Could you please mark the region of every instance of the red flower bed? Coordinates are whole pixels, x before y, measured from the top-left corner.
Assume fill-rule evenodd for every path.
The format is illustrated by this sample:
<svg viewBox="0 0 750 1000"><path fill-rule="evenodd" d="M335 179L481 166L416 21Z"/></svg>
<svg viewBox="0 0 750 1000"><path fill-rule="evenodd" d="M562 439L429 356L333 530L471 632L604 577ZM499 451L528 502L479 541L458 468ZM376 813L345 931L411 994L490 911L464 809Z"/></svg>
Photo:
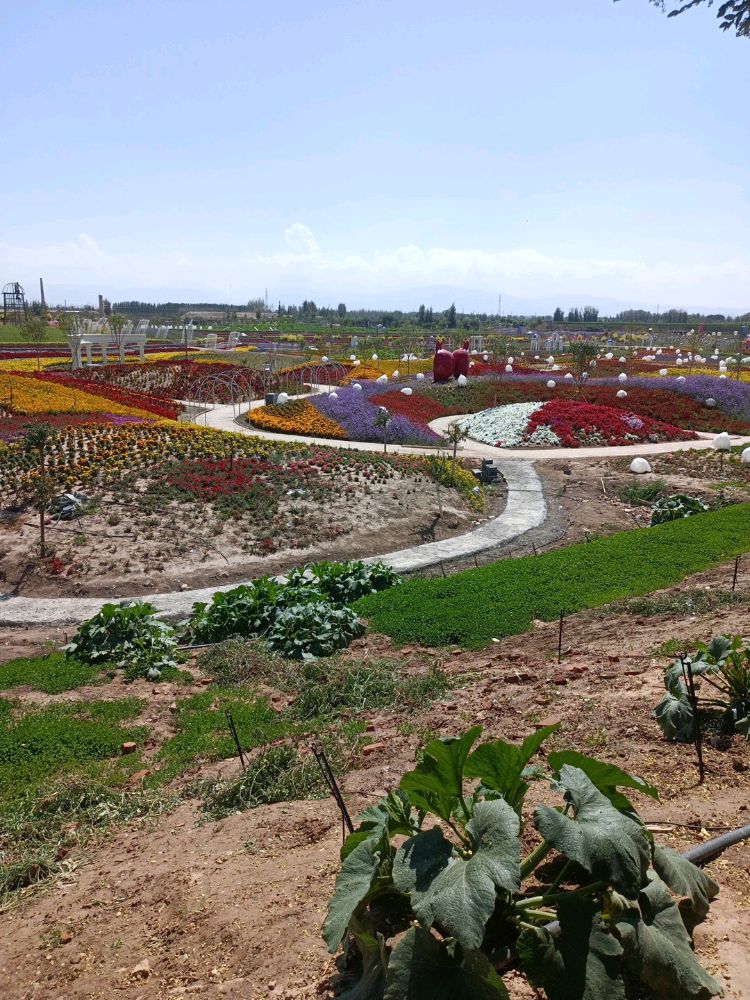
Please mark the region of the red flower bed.
<svg viewBox="0 0 750 1000"><path fill-rule="evenodd" d="M482 361L479 362L475 361L470 369L471 376L477 376L491 374L537 374L540 369L518 363L514 361L511 366L512 368L512 373L506 373L506 369L507 361L491 361L486 363Z"/></svg>
<svg viewBox="0 0 750 1000"><path fill-rule="evenodd" d="M397 391L388 391L371 397L371 402L379 406L384 406L392 413L406 417L417 424L426 425L431 421L442 416L448 415L451 411L433 398L415 393L409 396Z"/></svg>
<svg viewBox="0 0 750 1000"><path fill-rule="evenodd" d="M177 419L182 408L170 402L156 399L150 394L125 389L112 385L106 385L99 381L90 381L75 377L70 373L60 373L45 372L33 374L34 378L59 384L117 402L122 405L137 408L167 419Z"/></svg>
<svg viewBox="0 0 750 1000"><path fill-rule="evenodd" d="M686 429L709 432L719 429L734 433L746 434L748 430L748 423L738 417L731 417L724 413L709 409L688 395L663 389L629 388L626 383L624 387L628 394L626 398L616 398L617 386L589 386L584 390L585 401L634 412L642 416Z"/></svg>
<svg viewBox="0 0 750 1000"><path fill-rule="evenodd" d="M538 427L547 426L558 436L562 447L631 445L637 442L677 441L696 439L697 435L691 431L682 430L670 424L640 416L630 411L578 401L558 399L546 403L528 419L527 434L531 435Z"/></svg>
<svg viewBox="0 0 750 1000"><path fill-rule="evenodd" d="M150 423L144 418L109 414L98 413L94 414L46 414L34 417L30 416L13 415L0 418L0 440L8 442L13 441L25 435L32 427L41 423L62 431L72 427L94 427L98 428L103 425L116 426L133 423Z"/></svg>

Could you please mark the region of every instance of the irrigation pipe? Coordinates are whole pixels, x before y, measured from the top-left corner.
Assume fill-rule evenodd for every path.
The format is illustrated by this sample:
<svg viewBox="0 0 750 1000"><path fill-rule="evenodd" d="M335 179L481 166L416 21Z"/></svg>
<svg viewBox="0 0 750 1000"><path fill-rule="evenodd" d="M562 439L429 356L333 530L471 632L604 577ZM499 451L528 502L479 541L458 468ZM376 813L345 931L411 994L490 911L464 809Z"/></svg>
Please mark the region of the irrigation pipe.
<svg viewBox="0 0 750 1000"><path fill-rule="evenodd" d="M750 823L682 852L682 857L698 866L710 862L730 847L750 838ZM512 967L518 961L518 955L515 948L507 947L493 964L497 972L502 972ZM559 921L552 921L542 927L553 937L559 936L561 932L561 926Z"/></svg>

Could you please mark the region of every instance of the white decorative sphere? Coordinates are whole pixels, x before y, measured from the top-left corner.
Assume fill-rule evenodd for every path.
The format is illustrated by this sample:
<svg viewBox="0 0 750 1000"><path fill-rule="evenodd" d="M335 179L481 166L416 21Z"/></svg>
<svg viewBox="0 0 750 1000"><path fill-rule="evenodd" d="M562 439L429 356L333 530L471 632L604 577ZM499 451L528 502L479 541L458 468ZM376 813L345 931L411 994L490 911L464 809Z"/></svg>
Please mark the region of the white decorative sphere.
<svg viewBox="0 0 750 1000"><path fill-rule="evenodd" d="M604 356L606 360L612 360L614 356L612 352L608 352Z"/></svg>
<svg viewBox="0 0 750 1000"><path fill-rule="evenodd" d="M617 398L626 398L628 394L626 390L620 389L616 394Z"/></svg>
<svg viewBox="0 0 750 1000"><path fill-rule="evenodd" d="M569 372L565 374L564 379L573 379L573 377L572 373Z"/></svg>
<svg viewBox="0 0 750 1000"><path fill-rule="evenodd" d="M661 349L657 349L656 354L658 356L662 354L662 349L660 348Z"/></svg>
<svg viewBox="0 0 750 1000"><path fill-rule="evenodd" d="M413 391L411 387L405 387L401 389L401 393L405 395L406 396L411 396Z"/></svg>
<svg viewBox="0 0 750 1000"><path fill-rule="evenodd" d="M329 359L327 356L322 356L321 361L325 363L327 363Z"/></svg>
<svg viewBox="0 0 750 1000"><path fill-rule="evenodd" d="M622 363L626 363L626 359L623 355L619 358L619 362Z"/></svg>
<svg viewBox="0 0 750 1000"><path fill-rule="evenodd" d="M353 383L352 388L357 391L362 391L362 385L359 383Z"/></svg>
<svg viewBox="0 0 750 1000"><path fill-rule="evenodd" d="M651 472L651 467L649 463L645 458L638 457L633 459L629 467L631 472L638 474L645 474Z"/></svg>
<svg viewBox="0 0 750 1000"><path fill-rule="evenodd" d="M669 374L668 369L664 368L660 368L662 369L659 369L659 375L663 377L667 376Z"/></svg>
<svg viewBox="0 0 750 1000"><path fill-rule="evenodd" d="M356 356L355 354L351 354L350 357L350 361L354 362L356 360Z"/></svg>
<svg viewBox="0 0 750 1000"><path fill-rule="evenodd" d="M467 382L467 379L465 375L461 374L462 375L459 375L457 380L457 384L462 387L466 386Z"/></svg>
<svg viewBox="0 0 750 1000"><path fill-rule="evenodd" d="M400 374L399 370L394 370L392 374L392 377L395 379L399 378Z"/></svg>
<svg viewBox="0 0 750 1000"><path fill-rule="evenodd" d="M376 381L377 383L381 383L383 384L388 382L388 376L384 374L379 377L378 377Z"/></svg>
<svg viewBox="0 0 750 1000"><path fill-rule="evenodd" d="M505 372L508 373L512 373L513 369L512 365L510 364L506 364L505 368Z"/></svg>
<svg viewBox="0 0 750 1000"><path fill-rule="evenodd" d="M715 408L717 404L715 399L711 397L710 397L705 400L705 405L709 408Z"/></svg>
<svg viewBox="0 0 750 1000"><path fill-rule="evenodd" d="M720 374L719 377L721 379L725 379L727 378L726 374Z"/></svg>
<svg viewBox="0 0 750 1000"><path fill-rule="evenodd" d="M425 377L423 373L419 373L416 375L416 379L420 381L424 380Z"/></svg>
<svg viewBox="0 0 750 1000"><path fill-rule="evenodd" d="M475 362L473 361L472 360L469 364L469 368L475 367Z"/></svg>
<svg viewBox="0 0 750 1000"><path fill-rule="evenodd" d="M534 359L536 361L540 360L540 356L535 354Z"/></svg>
<svg viewBox="0 0 750 1000"><path fill-rule="evenodd" d="M676 380L679 383L683 382L686 380L685 377L686 376L678 376Z"/></svg>
<svg viewBox="0 0 750 1000"><path fill-rule="evenodd" d="M721 432L712 440L712 448L719 451L727 451L731 449L731 440L729 434L726 432Z"/></svg>
<svg viewBox="0 0 750 1000"><path fill-rule="evenodd" d="M329 394L329 398L334 400L339 398L337 393L336 392L332 392Z"/></svg>
<svg viewBox="0 0 750 1000"><path fill-rule="evenodd" d="M510 356L512 357L508 357L507 361L512 365L514 362L514 357Z"/></svg>
<svg viewBox="0 0 750 1000"><path fill-rule="evenodd" d="M374 361L378 361L378 356L377 354L373 354L372 356L372 360Z"/></svg>
<svg viewBox="0 0 750 1000"><path fill-rule="evenodd" d="M549 356L547 359L548 363L552 364L553 363L555 359L554 356Z"/></svg>
<svg viewBox="0 0 750 1000"><path fill-rule="evenodd" d="M683 364L683 360L681 357L677 357L676 360L676 365L678 366L682 366Z"/></svg>
<svg viewBox="0 0 750 1000"><path fill-rule="evenodd" d="M553 380L548 380L546 384L547 388L552 389L556 388L556 382Z"/></svg>
<svg viewBox="0 0 750 1000"><path fill-rule="evenodd" d="M740 459L743 464L750 464L750 447L747 447L741 452Z"/></svg>
<svg viewBox="0 0 750 1000"><path fill-rule="evenodd" d="M280 392L277 396L277 404L282 405L289 401L289 395L285 392Z"/></svg>
<svg viewBox="0 0 750 1000"><path fill-rule="evenodd" d="M551 370L554 371L558 371L560 370L560 366L557 364L553 364Z"/></svg>
<svg viewBox="0 0 750 1000"><path fill-rule="evenodd" d="M618 381L623 382L627 381L628 377L626 373L620 373L618 376Z"/></svg>
<svg viewBox="0 0 750 1000"><path fill-rule="evenodd" d="M486 364L489 361L489 357L488 353L485 352L483 355L483 360Z"/></svg>

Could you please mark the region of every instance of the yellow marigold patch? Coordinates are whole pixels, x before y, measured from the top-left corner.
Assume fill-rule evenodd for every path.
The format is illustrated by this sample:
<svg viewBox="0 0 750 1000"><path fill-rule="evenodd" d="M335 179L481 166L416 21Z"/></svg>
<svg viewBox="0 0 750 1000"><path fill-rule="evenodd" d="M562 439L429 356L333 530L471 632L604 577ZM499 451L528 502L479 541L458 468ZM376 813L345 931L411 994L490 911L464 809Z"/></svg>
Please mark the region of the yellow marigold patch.
<svg viewBox="0 0 750 1000"><path fill-rule="evenodd" d="M348 435L339 424L324 415L312 404L305 400L294 400L282 405L263 406L250 411L249 422L260 429L277 432L340 439L347 439Z"/></svg>
<svg viewBox="0 0 750 1000"><path fill-rule="evenodd" d="M25 416L32 416L46 414L66 414L107 413L153 419L154 414L134 407L130 407L112 400L80 390L51 382L36 380L27 376L0 372L0 402L14 413Z"/></svg>

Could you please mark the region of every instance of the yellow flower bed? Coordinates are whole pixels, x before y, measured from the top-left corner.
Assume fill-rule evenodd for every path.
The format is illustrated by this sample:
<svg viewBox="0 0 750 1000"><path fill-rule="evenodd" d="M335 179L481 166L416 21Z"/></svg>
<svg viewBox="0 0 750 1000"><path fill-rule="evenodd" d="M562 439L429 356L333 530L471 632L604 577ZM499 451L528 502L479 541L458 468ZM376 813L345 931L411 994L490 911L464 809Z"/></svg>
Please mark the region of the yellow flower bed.
<svg viewBox="0 0 750 1000"><path fill-rule="evenodd" d="M133 407L129 407L109 399L52 382L36 380L28 376L0 372L0 402L14 413L24 416L33 416L47 414L109 413L119 415L143 417L153 419L155 414Z"/></svg>
<svg viewBox="0 0 750 1000"><path fill-rule="evenodd" d="M254 426L269 431L346 440L348 436L339 424L325 416L313 405L305 400L295 400L282 405L273 405L260 407L251 411L249 415L249 422Z"/></svg>
<svg viewBox="0 0 750 1000"><path fill-rule="evenodd" d="M56 365L65 364L67 360L63 357L48 358L39 358L39 365L35 356L31 356L28 358L0 359L0 371L27 373L32 373Z"/></svg>
<svg viewBox="0 0 750 1000"><path fill-rule="evenodd" d="M355 382L369 380L374 380L381 376L384 372L380 371L369 365L352 366L350 362L347 366L348 369L346 374L340 381L340 385L347 385Z"/></svg>
<svg viewBox="0 0 750 1000"><path fill-rule="evenodd" d="M433 357L431 358L407 361L403 361L395 359L386 359L375 362L367 362L367 366L378 369L380 375L385 374L390 378L396 370L403 376L431 372L433 365Z"/></svg>

